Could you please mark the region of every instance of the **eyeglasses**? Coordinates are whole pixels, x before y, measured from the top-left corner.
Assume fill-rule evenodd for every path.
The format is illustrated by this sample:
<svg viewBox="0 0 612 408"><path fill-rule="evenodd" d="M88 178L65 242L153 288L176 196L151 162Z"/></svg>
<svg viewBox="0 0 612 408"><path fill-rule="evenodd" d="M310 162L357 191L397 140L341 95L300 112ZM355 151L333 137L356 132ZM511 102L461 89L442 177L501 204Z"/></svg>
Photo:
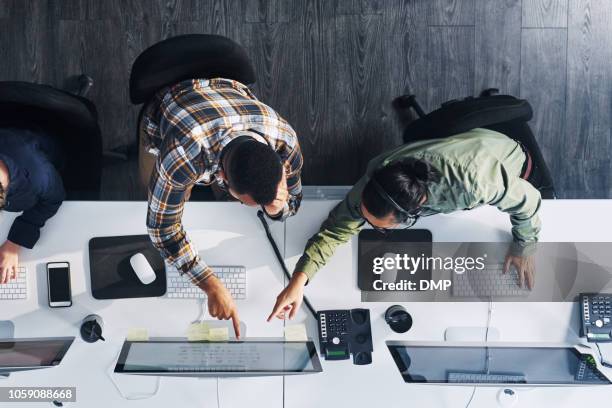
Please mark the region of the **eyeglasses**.
<svg viewBox="0 0 612 408"><path fill-rule="evenodd" d="M377 226L373 224L366 218L361 210L360 204L354 208L360 216L375 230L381 234L386 235L390 233L394 230L402 229L406 229L410 228L415 225L419 218L422 211L419 209L414 210L410 213L403 213L407 215L407 217L403 222L397 223L395 227L391 228L384 228Z"/></svg>

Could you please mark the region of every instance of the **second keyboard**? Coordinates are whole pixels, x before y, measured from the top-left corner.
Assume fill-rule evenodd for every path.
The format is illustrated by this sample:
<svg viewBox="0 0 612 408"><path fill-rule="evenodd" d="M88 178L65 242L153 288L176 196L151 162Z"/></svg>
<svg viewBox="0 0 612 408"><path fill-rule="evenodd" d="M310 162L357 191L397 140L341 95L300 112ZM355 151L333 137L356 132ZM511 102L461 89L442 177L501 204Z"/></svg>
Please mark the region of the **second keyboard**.
<svg viewBox="0 0 612 408"><path fill-rule="evenodd" d="M166 265L166 270L167 288L166 297L177 299L203 299L207 297L205 292L200 288L193 284L189 278L185 275L181 275L176 268ZM210 266L217 278L219 278L235 300L243 300L247 298L247 292L246 269L244 266L231 265L215 266Z"/></svg>

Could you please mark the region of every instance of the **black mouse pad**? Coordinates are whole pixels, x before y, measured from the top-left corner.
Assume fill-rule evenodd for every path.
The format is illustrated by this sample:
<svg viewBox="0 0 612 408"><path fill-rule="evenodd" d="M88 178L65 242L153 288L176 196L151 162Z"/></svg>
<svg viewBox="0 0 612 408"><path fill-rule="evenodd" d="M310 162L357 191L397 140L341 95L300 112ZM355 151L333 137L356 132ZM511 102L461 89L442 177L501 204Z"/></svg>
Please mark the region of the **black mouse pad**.
<svg viewBox="0 0 612 408"><path fill-rule="evenodd" d="M166 278L164 262L158 251L152 244L148 235L135 235L131 236L95 237L89 241L89 258L92 295L97 299L111 299L149 297L156 297L164 295L166 291ZM156 279L148 285L143 284L136 275L129 262L131 256L139 252L144 255L156 274Z"/></svg>

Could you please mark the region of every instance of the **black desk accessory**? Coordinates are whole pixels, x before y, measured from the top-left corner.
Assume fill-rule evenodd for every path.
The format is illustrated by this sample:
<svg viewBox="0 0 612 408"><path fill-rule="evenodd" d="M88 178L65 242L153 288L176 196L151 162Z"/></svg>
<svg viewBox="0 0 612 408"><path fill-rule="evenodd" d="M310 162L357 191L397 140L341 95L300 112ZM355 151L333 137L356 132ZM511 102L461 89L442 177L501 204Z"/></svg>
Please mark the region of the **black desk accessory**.
<svg viewBox="0 0 612 408"><path fill-rule="evenodd" d="M321 355L327 360L337 360L348 359L351 353L353 356L353 363L356 365L364 365L372 363L372 355L373 347L369 309L352 309L350 310L326 310L318 312L319 332L319 342Z"/></svg>
<svg viewBox="0 0 612 408"><path fill-rule="evenodd" d="M261 209L257 213L257 214L263 226L268 240L283 271L285 276L289 280L291 280L291 276L275 241L272 235L264 213ZM306 297L305 295L303 298L303 302L314 318L317 318L317 312Z"/></svg>
<svg viewBox="0 0 612 408"><path fill-rule="evenodd" d="M102 318L97 315L89 315L84 318L80 328L80 332L81 336L84 341L89 343L93 343L99 340L105 341L104 337L102 336L103 322Z"/></svg>
<svg viewBox="0 0 612 408"><path fill-rule="evenodd" d="M586 338L588 342L599 343L612 342L612 294L600 293L581 293L579 296L579 307L581 319L581 336Z"/></svg>
<svg viewBox="0 0 612 408"><path fill-rule="evenodd" d="M89 258L92 296L97 299L116 299L125 298L156 297L164 295L166 291L166 278L164 261L156 248L152 244L148 235L134 235L126 236L94 237L89 242ZM143 284L139 279L130 264L130 257L139 252L144 255L156 274L155 281L147 285Z"/></svg>
<svg viewBox="0 0 612 408"><path fill-rule="evenodd" d="M412 326L413 321L411 316L402 305L393 305L388 308L385 313L385 320L392 330L397 333L404 333L408 331Z"/></svg>

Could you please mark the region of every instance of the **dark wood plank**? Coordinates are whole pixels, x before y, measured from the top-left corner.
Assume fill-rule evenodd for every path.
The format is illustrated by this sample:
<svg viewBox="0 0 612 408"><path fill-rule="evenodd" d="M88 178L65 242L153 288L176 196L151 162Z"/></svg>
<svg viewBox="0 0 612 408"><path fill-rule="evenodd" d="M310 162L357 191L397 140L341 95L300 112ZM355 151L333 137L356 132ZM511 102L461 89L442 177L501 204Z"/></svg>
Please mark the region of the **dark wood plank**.
<svg viewBox="0 0 612 408"><path fill-rule="evenodd" d="M102 174L101 190L100 199L110 201L122 201L143 200L147 200L147 192L140 181L138 166L138 162L136 157L126 161L118 160L113 160L105 163Z"/></svg>
<svg viewBox="0 0 612 408"><path fill-rule="evenodd" d="M560 198L571 199L579 198L602 199L610 198L612 194L611 184L612 162L607 159L595 159L591 160L573 159L564 159L562 165L558 166L554 176L556 189Z"/></svg>
<svg viewBox="0 0 612 408"><path fill-rule="evenodd" d="M522 0L522 26L527 28L563 27L567 27L568 11L567 7L568 5L568 0Z"/></svg>
<svg viewBox="0 0 612 408"><path fill-rule="evenodd" d="M612 44L612 3L593 0L571 0L570 5L570 17L568 31L568 51L566 125L565 154L573 158L586 160L599 159L607 159L611 157L612 119L612 72L610 65L612 58L612 48L608 45Z"/></svg>
<svg viewBox="0 0 612 408"><path fill-rule="evenodd" d="M429 25L474 25L474 0L429 0L427 2L429 6L429 10L427 14L427 20Z"/></svg>
<svg viewBox="0 0 612 408"><path fill-rule="evenodd" d="M520 96L530 102L533 108L534 116L530 124L544 156L552 172L556 173L557 168L563 165L559 159L565 155L561 148L565 133L566 51L566 38L567 34L565 29L522 29L521 76Z"/></svg>
<svg viewBox="0 0 612 408"><path fill-rule="evenodd" d="M298 11L301 7L300 2L294 3L283 0L247 0L245 4L245 22L249 23L266 22L264 23L289 22L294 15L293 11Z"/></svg>
<svg viewBox="0 0 612 408"><path fill-rule="evenodd" d="M76 20L99 19L106 17L105 3L110 8L108 4L113 2L110 0L105 0L101 1L97 0L51 0L49 3L49 10L51 18L55 20Z"/></svg>
<svg viewBox="0 0 612 408"><path fill-rule="evenodd" d="M333 3L325 0L309 0L304 3L304 8L298 21L300 37L294 47L301 50L291 69L295 71L298 77L295 83L291 85L291 94L294 99L290 104L290 110L286 117L297 132L305 160L309 163L303 167L303 180L305 184L315 184L321 181L323 172L331 172L329 150L335 148L335 126L333 118L333 108L336 100L334 84L335 78L331 73L335 68L335 51L336 35Z"/></svg>
<svg viewBox="0 0 612 408"><path fill-rule="evenodd" d="M486 88L499 88L500 92L515 95L519 93L521 34L521 0L508 0L502 2L480 1L476 2L475 19L475 85L474 94L476 95Z"/></svg>
<svg viewBox="0 0 612 408"><path fill-rule="evenodd" d="M335 15L344 15L357 14L361 15L370 14L381 14L383 9L384 3L389 0L335 0Z"/></svg>
<svg viewBox="0 0 612 408"><path fill-rule="evenodd" d="M9 18L11 17L11 10L12 10L14 6L13 5L14 0L0 0L0 19Z"/></svg>
<svg viewBox="0 0 612 408"><path fill-rule="evenodd" d="M331 153L328 146L321 148L332 154L327 163L342 163L342 166L328 166L328 171L335 184L353 184L364 171L370 159L395 143L396 138L388 124L385 111L390 101L384 85L388 80L388 73L383 56L383 45L380 40L382 31L382 17L378 15L347 15L337 17L336 22L335 54L336 58L333 70L335 102L332 107L333 113L329 120L334 120L336 145Z"/></svg>
<svg viewBox="0 0 612 408"><path fill-rule="evenodd" d="M427 105L431 111L436 108L442 103L451 99L462 98L473 94L474 84L474 27L444 27L439 26L428 28L428 51L427 60L429 64L428 79L428 90Z"/></svg>
<svg viewBox="0 0 612 408"><path fill-rule="evenodd" d="M10 12L11 18L5 20L6 26L3 31L7 36L1 41L5 42L7 59L1 62L10 66L5 71L7 77L3 79L30 81L42 83L47 82L49 78L49 73L53 70L48 66L52 54L47 42L47 38L49 26L48 21L48 5L46 0L30 0L26 1L13 3Z"/></svg>
<svg viewBox="0 0 612 408"><path fill-rule="evenodd" d="M55 38L55 50L62 50L57 52L55 62L56 83L60 83L64 78L85 72L94 78L95 84L88 97L97 105L104 143L104 147L108 149L125 144L126 140L133 141L135 125L130 117L131 107L128 96L128 88L129 64L126 58L127 41L125 40L120 22L115 20L67 21L59 21Z"/></svg>
<svg viewBox="0 0 612 408"><path fill-rule="evenodd" d="M172 21L191 22L201 20L203 11L201 6L203 6L207 3L200 0L158 0L158 6L160 9L160 14L162 21ZM142 0L146 2L150 2L150 0Z"/></svg>
<svg viewBox="0 0 612 408"><path fill-rule="evenodd" d="M383 105L385 116L385 120L389 121L392 134L397 137L397 144L400 144L402 129L415 117L414 112L396 112L391 105L393 99L398 96L406 94L414 94L425 109L428 109L427 102L427 82L429 67L427 59L427 24L423 16L427 11L427 4L423 2L408 2L401 0L387 1L383 16L383 48L388 51L382 53L385 60L386 74L390 78L379 86L386 87L384 91L387 96L387 103ZM388 52L391 48L394 52Z"/></svg>

